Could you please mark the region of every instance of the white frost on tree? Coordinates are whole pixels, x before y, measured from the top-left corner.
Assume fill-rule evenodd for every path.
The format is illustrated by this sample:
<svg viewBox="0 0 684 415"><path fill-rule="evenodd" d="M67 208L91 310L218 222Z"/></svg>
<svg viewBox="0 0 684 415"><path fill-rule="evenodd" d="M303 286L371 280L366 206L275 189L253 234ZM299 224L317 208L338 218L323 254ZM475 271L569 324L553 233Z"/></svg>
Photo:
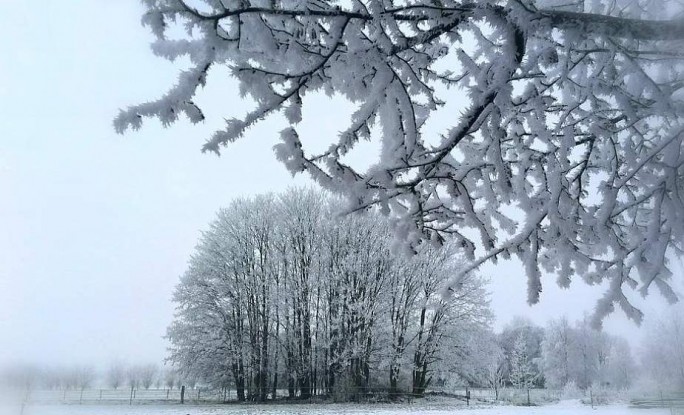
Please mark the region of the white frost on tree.
<svg viewBox="0 0 684 415"><path fill-rule="evenodd" d="M107 385L111 388L116 390L117 389L124 384L124 382L126 379L126 369L123 363L119 361L114 361L111 365L108 370L106 376Z"/></svg>
<svg viewBox="0 0 684 415"><path fill-rule="evenodd" d="M469 365L473 355L457 350L475 332L483 331L491 318L484 280L471 273L464 279L457 293L446 300L437 294L438 287L453 274L459 265L457 256L448 254L448 249L396 257L390 251L391 234L385 220L377 214L355 214L339 218L332 213L337 200L328 200L319 192L294 190L277 197L265 196L236 200L220 212L202 236L175 293L176 315L168 330L170 360L182 374L214 387L235 387L238 400L266 400L275 397L277 389L286 390L289 397L306 399L320 394L349 400L386 386L391 395L407 392L422 395L429 386L439 369L449 367L456 357L461 368ZM420 251L435 249L425 245Z"/></svg>
<svg viewBox="0 0 684 415"><path fill-rule="evenodd" d="M213 66L225 66L256 105L244 118L228 118L225 128L209 138L203 150L217 152L224 146L240 138L248 128L273 113L282 113L292 125L283 131L275 155L294 173L306 171L323 187L348 197L350 210L378 206L394 218L395 234L414 248L425 241L441 242L447 236L458 242L472 263L461 272L468 272L486 261L515 256L524 263L529 282L528 302L539 301L541 271L557 273L560 286L567 287L575 274L591 285L606 281L609 289L597 305L594 324L619 305L628 316L639 322L643 316L624 295L625 286L645 294L655 285L668 300L677 299L669 284L668 255L681 252L684 229L682 123L684 25L681 3L652 0L598 0L587 2L496 0L471 1L313 0L143 0L146 10L143 21L155 34L154 53L169 60L188 56L193 65L181 73L177 83L161 99L124 109L114 121L117 132L140 128L145 117L156 117L167 126L183 115L195 124L205 118L194 99ZM357 107L347 126L320 154L303 147L297 128L306 96L318 92L343 96ZM352 168L345 156L362 140L379 141L380 158L365 171ZM429 131L429 120L444 116L450 125L438 133ZM459 114L439 112L454 98L465 102ZM459 274L448 285L445 294L459 282Z"/></svg>
<svg viewBox="0 0 684 415"><path fill-rule="evenodd" d="M536 373L527 349L527 341L522 332L516 338L514 342L510 358L510 380L513 386L518 389L527 389L531 388L536 377Z"/></svg>
<svg viewBox="0 0 684 415"><path fill-rule="evenodd" d="M513 383L513 376L514 356L516 347L519 349L517 354L523 346L519 343L524 340L524 352L530 365L531 376L535 387L544 387L544 379L542 371L542 344L545 334L544 329L536 325L531 321L522 317L515 317L502 331L499 335L499 344L503 349L507 360L506 375L507 382Z"/></svg>
<svg viewBox="0 0 684 415"><path fill-rule="evenodd" d="M545 331L545 337L542 343L542 354L541 358L546 386L559 389L566 388L572 385L583 390L596 386L604 388L625 389L631 386L636 373L634 360L628 343L624 339L592 328L587 320L580 320L574 325L570 325L565 317L558 320L550 321Z"/></svg>
<svg viewBox="0 0 684 415"><path fill-rule="evenodd" d="M684 391L684 308L680 307L662 316L659 321L653 323L647 327L647 334L642 344L641 361L642 370L655 382L660 390L671 391Z"/></svg>
<svg viewBox="0 0 684 415"><path fill-rule="evenodd" d="M545 330L545 337L542 343L542 362L546 386L558 389L566 386L571 379L571 371L574 357L573 350L575 343L574 331L565 317L558 320L553 320L548 323Z"/></svg>

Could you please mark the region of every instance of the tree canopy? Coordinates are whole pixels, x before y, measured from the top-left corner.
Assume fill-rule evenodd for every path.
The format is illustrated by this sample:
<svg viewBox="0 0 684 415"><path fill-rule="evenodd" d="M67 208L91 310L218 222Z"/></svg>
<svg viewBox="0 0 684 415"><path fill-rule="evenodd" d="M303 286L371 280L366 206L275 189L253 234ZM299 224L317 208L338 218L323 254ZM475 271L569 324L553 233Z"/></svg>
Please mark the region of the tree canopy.
<svg viewBox="0 0 684 415"><path fill-rule="evenodd" d="M317 192L294 190L276 197L269 195L237 200L221 211L203 234L175 293L176 315L168 331L172 361L185 376L218 388L234 385L239 400L258 400L275 399L278 389L287 389L289 398L326 395L345 400L384 390L393 396L409 391L420 397L437 377L468 377L479 368L475 337L488 334L491 317L484 279L472 274L463 280L456 294L445 300L438 292L438 288L460 264L458 256L449 254L448 247L437 251L427 245L415 256L391 255L389 228L378 214L356 214L338 218L332 213L334 201Z"/></svg>
<svg viewBox="0 0 684 415"><path fill-rule="evenodd" d="M449 0L309 0L143 0L147 11L142 20L157 37L151 49L166 60L189 56L193 66L181 72L177 83L160 99L127 108L115 119L115 130L139 129L145 117L156 117L168 126L184 115L195 124L205 117L193 99L213 66L225 66L257 105L244 118L228 118L225 128L209 138L203 150L218 152L257 122L274 113L282 113L292 125L281 132L275 153L293 174L306 171L322 187L347 196L350 211L378 206L393 218L395 234L413 248L427 241L439 243L448 237L458 243L471 262L444 287L447 295L463 275L485 262L513 256L523 261L528 277L528 302L539 301L541 271L558 274L558 284L566 288L575 274L590 284L608 283L609 289L596 307L595 324L618 305L637 322L642 316L625 295L626 286L645 295L654 285L670 301L675 301L667 257L681 252L684 227L682 129L682 56L684 32L681 3L655 0L598 0L573 2L516 0L453 1ZM347 126L320 154L304 148L297 130L305 97L316 92L342 96L356 106ZM353 168L346 158L362 139L379 143L378 161L363 171ZM447 119L450 125L437 133L429 129L431 119ZM458 111L446 105L457 100Z"/></svg>

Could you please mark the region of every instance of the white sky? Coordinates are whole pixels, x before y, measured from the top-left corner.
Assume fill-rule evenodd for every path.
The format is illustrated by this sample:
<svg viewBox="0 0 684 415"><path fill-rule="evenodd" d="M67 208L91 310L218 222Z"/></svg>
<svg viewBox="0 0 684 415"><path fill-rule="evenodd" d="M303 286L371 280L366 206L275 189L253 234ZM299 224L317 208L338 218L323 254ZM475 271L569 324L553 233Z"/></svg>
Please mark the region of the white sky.
<svg viewBox="0 0 684 415"><path fill-rule="evenodd" d="M91 364L102 367L116 358L132 362L162 361L166 348L162 337L174 311L170 296L201 229L212 219L215 211L237 196L282 190L292 185L310 183L304 176L294 180L276 160L271 149L278 131L284 127L282 120L266 121L224 152L221 158L200 153L200 146L213 130L220 127L225 116L242 114L249 107L238 98L236 87L224 74L214 73L209 79L209 88L200 99L209 121L196 127L181 121L170 129L162 129L157 122L148 121L140 132L117 137L111 123L119 108L159 97L174 81L178 67L152 55L147 46L152 36L139 24L142 8L137 0L0 0L0 117L0 364L28 361L56 364ZM516 315L525 314L539 323L565 314L576 320L592 307L600 292L583 286L573 288L572 296L555 287L554 276L548 276L540 304L530 309L525 302L525 281L518 266L510 264L482 268L493 280L493 306L498 317L497 329ZM343 103L319 99L305 108L303 130L310 141L320 140L342 128L339 114L349 110ZM606 323L609 331L635 336L637 330L618 313ZM660 300L655 298L645 311L660 309Z"/></svg>

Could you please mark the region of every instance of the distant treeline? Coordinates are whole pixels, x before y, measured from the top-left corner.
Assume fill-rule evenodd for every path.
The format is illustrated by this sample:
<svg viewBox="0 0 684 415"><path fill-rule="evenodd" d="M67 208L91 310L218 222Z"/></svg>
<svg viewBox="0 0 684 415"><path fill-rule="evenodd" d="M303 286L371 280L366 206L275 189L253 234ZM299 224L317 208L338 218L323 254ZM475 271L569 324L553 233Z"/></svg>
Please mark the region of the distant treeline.
<svg viewBox="0 0 684 415"><path fill-rule="evenodd" d="M119 389L123 388L144 389L172 389L183 385L194 386L196 380L182 378L176 369L168 367L161 367L155 364L131 365L116 361L110 364L106 370L96 370L93 366L77 365L62 367L42 367L37 365L23 364L11 365L0 369L0 385L6 388L36 390L80 390L96 388L101 389Z"/></svg>

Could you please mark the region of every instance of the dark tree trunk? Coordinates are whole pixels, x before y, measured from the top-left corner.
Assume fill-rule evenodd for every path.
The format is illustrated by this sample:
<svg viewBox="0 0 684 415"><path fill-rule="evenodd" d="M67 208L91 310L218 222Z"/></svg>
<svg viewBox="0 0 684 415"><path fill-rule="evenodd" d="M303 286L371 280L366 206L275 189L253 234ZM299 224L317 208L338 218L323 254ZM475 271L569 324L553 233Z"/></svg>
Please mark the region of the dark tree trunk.
<svg viewBox="0 0 684 415"><path fill-rule="evenodd" d="M236 388L237 399L241 402L245 401L245 392L244 371L244 367L242 361L237 362L233 363L233 369Z"/></svg>
<svg viewBox="0 0 684 415"><path fill-rule="evenodd" d="M425 389L425 380L426 374L423 369L424 365L425 356L422 349L423 347L423 339L426 313L426 309L424 306L421 310L417 348L414 354L413 370L412 377L412 393L417 396L423 396Z"/></svg>
<svg viewBox="0 0 684 415"><path fill-rule="evenodd" d="M269 334L268 325L268 308L266 304L267 300L265 282L262 286L262 337L259 380L259 393L260 391L259 400L262 402L266 401L268 388L268 338Z"/></svg>
<svg viewBox="0 0 684 415"><path fill-rule="evenodd" d="M399 394L398 387L398 366L394 365L390 368L390 378L389 376L390 389L389 393L391 397L395 397Z"/></svg>

